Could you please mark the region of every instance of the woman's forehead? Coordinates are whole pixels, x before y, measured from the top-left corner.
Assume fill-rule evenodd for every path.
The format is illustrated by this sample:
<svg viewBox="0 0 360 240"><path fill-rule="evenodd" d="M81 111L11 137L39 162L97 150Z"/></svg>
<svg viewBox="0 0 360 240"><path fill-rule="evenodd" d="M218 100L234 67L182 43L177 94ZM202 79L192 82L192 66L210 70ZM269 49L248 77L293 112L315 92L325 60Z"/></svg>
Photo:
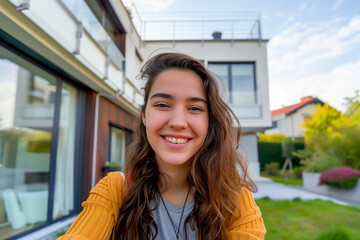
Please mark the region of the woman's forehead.
<svg viewBox="0 0 360 240"><path fill-rule="evenodd" d="M169 69L159 74L156 78L150 90L149 99L155 94L159 95L160 94L166 94L174 97L177 96L190 97L188 96L197 97L201 97L206 99L206 96L202 79L194 72L190 70Z"/></svg>

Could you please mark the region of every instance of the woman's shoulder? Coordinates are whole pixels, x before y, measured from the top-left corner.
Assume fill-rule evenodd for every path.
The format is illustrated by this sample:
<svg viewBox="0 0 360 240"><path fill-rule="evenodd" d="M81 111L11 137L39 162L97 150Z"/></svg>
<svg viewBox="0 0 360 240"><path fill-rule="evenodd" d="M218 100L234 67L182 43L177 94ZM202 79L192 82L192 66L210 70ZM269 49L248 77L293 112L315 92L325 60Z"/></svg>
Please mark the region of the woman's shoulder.
<svg viewBox="0 0 360 240"><path fill-rule="evenodd" d="M238 196L238 212L240 216L241 217L236 220L241 222L241 224L249 222L259 218L261 219L261 213L259 208L256 204L252 194L250 190L244 187L239 193Z"/></svg>
<svg viewBox="0 0 360 240"><path fill-rule="evenodd" d="M234 215L234 219L230 226L228 230L229 230L228 239L238 239L259 240L263 240L266 232L266 230L261 214L259 207L257 206L249 189L243 188L241 192L239 192L238 199L238 208Z"/></svg>
<svg viewBox="0 0 360 240"><path fill-rule="evenodd" d="M125 177L123 173L121 172L110 172L105 177L101 179L91 191L91 193L98 194L108 199L114 203L121 205L125 195Z"/></svg>

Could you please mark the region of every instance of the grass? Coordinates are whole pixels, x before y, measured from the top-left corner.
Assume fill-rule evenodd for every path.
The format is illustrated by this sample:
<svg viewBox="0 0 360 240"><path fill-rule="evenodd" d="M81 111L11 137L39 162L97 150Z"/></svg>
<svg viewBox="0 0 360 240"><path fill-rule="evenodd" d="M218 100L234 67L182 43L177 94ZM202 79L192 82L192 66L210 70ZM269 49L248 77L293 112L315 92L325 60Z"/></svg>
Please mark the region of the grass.
<svg viewBox="0 0 360 240"><path fill-rule="evenodd" d="M303 184L303 182L301 178L286 178L277 176L273 176L267 175L263 173L261 173L262 178L263 177L270 178L275 182L277 182L289 185L295 185L302 186Z"/></svg>
<svg viewBox="0 0 360 240"><path fill-rule="evenodd" d="M317 239L321 234L335 227L340 227L349 232L352 240L360 239L360 208L352 206L342 206L328 201L316 200L301 201L300 199L276 201L271 200L267 198L255 200L260 208L267 230L266 239L271 240L286 240L290 239L295 240Z"/></svg>

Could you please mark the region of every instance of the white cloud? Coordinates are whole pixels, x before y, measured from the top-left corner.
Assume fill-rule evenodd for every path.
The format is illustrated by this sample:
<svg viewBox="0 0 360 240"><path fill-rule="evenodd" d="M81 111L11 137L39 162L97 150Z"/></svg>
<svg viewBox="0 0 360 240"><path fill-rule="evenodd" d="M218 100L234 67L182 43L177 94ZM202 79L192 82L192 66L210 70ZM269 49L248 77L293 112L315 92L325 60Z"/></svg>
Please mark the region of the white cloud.
<svg viewBox="0 0 360 240"><path fill-rule="evenodd" d="M360 60L354 63L346 64L336 67L330 73L317 74L307 77L300 77L295 80L297 81L291 81L275 82L274 84L270 84L271 101L271 105L276 107L271 109L279 108L282 105L290 105L299 102L300 98L309 95L316 97L325 102L338 109L344 110L342 104L344 101L344 97L348 97L353 96L356 89L360 89Z"/></svg>
<svg viewBox="0 0 360 240"><path fill-rule="evenodd" d="M296 19L292 16L290 16L286 19L289 21L294 21Z"/></svg>
<svg viewBox="0 0 360 240"><path fill-rule="evenodd" d="M344 97L352 96L355 89L360 89L360 54L357 54L356 63L346 63L344 55L353 52L354 54L360 51L360 16L355 16L346 21L338 18L327 22L309 23L297 22L290 25L271 40L268 46L269 52L269 68L271 109L275 109L281 107L281 105L289 105L298 102L302 96L312 95L316 96L337 108L341 108L341 104ZM324 62L331 60L339 62L337 66L332 68L325 65Z"/></svg>
<svg viewBox="0 0 360 240"><path fill-rule="evenodd" d="M304 3L300 5L298 9L301 11L302 11L308 6L306 5L308 4Z"/></svg>
<svg viewBox="0 0 360 240"><path fill-rule="evenodd" d="M332 7L331 8L332 12L333 11L340 7L340 6L344 0L336 0L336 1Z"/></svg>

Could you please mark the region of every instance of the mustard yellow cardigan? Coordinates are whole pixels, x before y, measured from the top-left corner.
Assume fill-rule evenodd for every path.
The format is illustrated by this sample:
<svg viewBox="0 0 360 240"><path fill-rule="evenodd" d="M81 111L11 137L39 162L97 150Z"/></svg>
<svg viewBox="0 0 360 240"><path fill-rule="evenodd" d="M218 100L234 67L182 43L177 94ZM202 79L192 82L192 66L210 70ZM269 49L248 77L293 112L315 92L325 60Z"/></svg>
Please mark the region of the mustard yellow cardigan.
<svg viewBox="0 0 360 240"><path fill-rule="evenodd" d="M69 239L88 240L108 240L116 225L119 213L119 209L123 201L125 194L125 182L121 173L117 172L109 173L106 177L105 177L92 189L88 198L82 205L84 209L69 228L66 234L57 239L64 240ZM261 215L260 211L253 199L251 192L245 188L239 195L240 218L234 221L228 229L228 239L249 240L259 240L264 238L266 231Z"/></svg>

